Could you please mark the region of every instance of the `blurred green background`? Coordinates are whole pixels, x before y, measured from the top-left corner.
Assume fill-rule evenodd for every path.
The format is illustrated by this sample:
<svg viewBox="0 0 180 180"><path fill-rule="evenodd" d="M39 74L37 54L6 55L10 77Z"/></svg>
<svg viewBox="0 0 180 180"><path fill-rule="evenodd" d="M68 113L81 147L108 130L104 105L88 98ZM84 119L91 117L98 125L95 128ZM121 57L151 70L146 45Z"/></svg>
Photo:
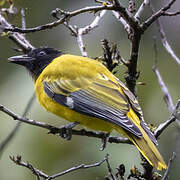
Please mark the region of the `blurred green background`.
<svg viewBox="0 0 180 180"><path fill-rule="evenodd" d="M28 180L36 178L26 169L15 165L9 158L10 155L21 155L24 161L28 161L41 170L49 174L57 173L82 163L89 164L94 163L104 158L107 152L110 154L110 162L113 169L123 163L126 167L126 174L128 174L131 167L135 165L140 169L140 157L138 151L134 146L121 144L108 144L107 148L102 152L100 150L101 141L93 138L74 136L72 140L68 142L56 136L48 135L46 130L25 124L23 124L16 136L3 154L0 160L0 180L7 180L11 179L16 180L24 179ZM138 96L139 102L142 107L146 121L155 125L165 121L169 118L169 113L166 105L163 100L163 96L156 77L152 71L154 61L153 40L153 35L157 36L158 46L158 66L175 104L180 95L180 67L165 50L161 44L160 37L154 24L145 33L142 38L140 49L138 69L141 73L138 81L146 83L146 86L138 86ZM29 99L33 93L33 83L28 73L21 67L8 63L6 58L18 54L11 49L16 46L6 37L0 37L0 104L2 104L18 114L21 115ZM129 58L129 42L121 24L109 12L104 17L99 27L83 37L85 44L86 44L89 57L96 57L102 55L102 52L100 40L106 38L112 42L117 44L123 58ZM95 1L89 0L65 0L38 0L34 1L24 0L15 0L15 6L19 9L22 7L26 8L26 19L27 27L32 27L49 22L53 20L50 15L51 11L58 7L67 10L75 10L82 7L93 5ZM79 49L75 37L71 36L69 31L62 25L53 29L26 35L27 39L36 47L44 45L55 47L68 53L80 55ZM180 176L179 170L180 158L180 130L175 122L161 135L159 142L159 150L167 163L173 152L174 151L178 154L171 168L170 179L178 179ZM179 34L180 26L180 21L179 17L165 17L161 19L169 41L177 55L180 57L180 38ZM107 173L106 165L102 165L101 167L78 171L58 178L65 180L74 179L99 180L104 178ZM39 121L47 122L59 126L66 124L67 122L47 112L36 101L27 117ZM17 123L8 116L1 112L0 115L0 143L8 135ZM89 24L94 18L94 14L84 14L74 18L69 23L82 27ZM118 74L120 79L124 81L124 74L126 70L125 66L120 66ZM21 22L21 17L19 13L15 18L9 20L20 27ZM178 9L180 5L178 0L172 10ZM144 18L149 16L149 9L144 14ZM157 9L160 6L156 4Z"/></svg>

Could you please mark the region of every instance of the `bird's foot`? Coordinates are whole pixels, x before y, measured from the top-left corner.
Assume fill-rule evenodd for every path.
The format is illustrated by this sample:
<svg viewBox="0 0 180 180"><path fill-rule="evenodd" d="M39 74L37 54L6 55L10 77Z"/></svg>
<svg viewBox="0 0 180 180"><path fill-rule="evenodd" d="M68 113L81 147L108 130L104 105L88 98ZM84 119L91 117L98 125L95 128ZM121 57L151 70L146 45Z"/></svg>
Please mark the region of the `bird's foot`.
<svg viewBox="0 0 180 180"><path fill-rule="evenodd" d="M104 133L104 135L101 139L101 143L102 142L100 150L102 151L106 148L108 140L109 140L110 133Z"/></svg>
<svg viewBox="0 0 180 180"><path fill-rule="evenodd" d="M77 125L81 123L78 122L72 122L74 123L70 123L66 125L64 125L60 127L61 131L60 130L59 136L67 140L71 140L72 136L72 128L73 128Z"/></svg>

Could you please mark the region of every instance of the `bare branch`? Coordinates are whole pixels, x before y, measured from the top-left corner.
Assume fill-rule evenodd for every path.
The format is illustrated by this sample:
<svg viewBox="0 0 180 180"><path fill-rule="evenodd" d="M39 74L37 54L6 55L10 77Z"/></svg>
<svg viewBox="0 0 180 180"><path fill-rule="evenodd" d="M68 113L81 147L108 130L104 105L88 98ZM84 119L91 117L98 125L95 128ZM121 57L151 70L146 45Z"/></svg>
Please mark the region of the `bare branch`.
<svg viewBox="0 0 180 180"><path fill-rule="evenodd" d="M176 11L178 12L165 12L161 15L164 16L175 16L180 15L180 11Z"/></svg>
<svg viewBox="0 0 180 180"><path fill-rule="evenodd" d="M71 32L73 36L77 37L77 41L80 51L82 55L82 56L86 57L88 56L82 36L89 33L89 32L97 27L98 27L100 21L105 14L106 12L106 10L102 10L98 16L96 16L96 17L92 23L83 28L79 28L74 26L74 27L69 24L69 22L65 22L63 23ZM59 19L59 16L58 18L57 13L60 13L67 14L67 12L62 11L58 9L54 10L52 14L53 14L53 17L57 17L55 18Z"/></svg>
<svg viewBox="0 0 180 180"><path fill-rule="evenodd" d="M180 101L179 99L176 105L177 106L174 106L172 98L161 76L159 70L158 72L157 63L157 49L156 38L154 38L154 43L155 59L155 63L153 67L154 68L152 68L156 75L159 83L161 87L162 91L164 95L164 99L168 107L169 111L171 114L169 120L168 120L164 123L160 124L158 128L156 129L155 134L156 138L173 122L177 119L178 119L177 116L177 112L180 105ZM178 123L179 125L179 122Z"/></svg>
<svg viewBox="0 0 180 180"><path fill-rule="evenodd" d="M141 37L141 33L137 30L138 31L134 31L133 34L131 42L131 50L130 59L128 63L127 62L128 68L128 72L125 78L126 79L126 83L130 91L136 96L137 96L136 82L137 78L138 80L139 74L137 71L137 65L139 52L139 48Z"/></svg>
<svg viewBox="0 0 180 180"><path fill-rule="evenodd" d="M71 31L71 35L77 37L77 28L72 26L72 25L69 24L69 22L65 22L63 23L65 27L66 27Z"/></svg>
<svg viewBox="0 0 180 180"><path fill-rule="evenodd" d="M92 30L99 26L99 23L103 16L105 15L106 11L107 10L102 10L95 18L93 22L89 25L88 25L83 28L79 28L75 26L70 25L68 21L65 21L63 24L71 31L72 35L73 36L77 37L77 41L80 51L82 55L82 56L86 57L88 56L87 53L84 42L83 43L83 39L82 36L89 33ZM52 13L51 13L55 18L59 19L60 18L56 15L59 13L63 13L62 12L58 9L55 10L54 9ZM64 14L65 12L63 11Z"/></svg>
<svg viewBox="0 0 180 180"><path fill-rule="evenodd" d="M176 154L174 151L173 154L171 158L169 160L167 168L165 173L163 177L162 176L162 180L167 180L168 179L168 175L170 170L170 168L176 156Z"/></svg>
<svg viewBox="0 0 180 180"><path fill-rule="evenodd" d="M8 37L12 40L20 47L21 47L22 51L25 53L29 52L31 49L35 49L34 48L26 39L23 35L16 32L12 32L8 34ZM4 150L9 144L15 136L19 129L21 124L21 122L18 122L14 128L6 138L1 142L0 147L0 156L2 156L2 154L4 151ZM2 31L7 27L11 27L13 26L9 23L7 21L0 13L0 31ZM24 115L25 117L31 108L32 104L34 100L35 95L33 95L28 102L23 113L23 117ZM22 21L22 28L25 28L25 18L24 9L21 9Z"/></svg>
<svg viewBox="0 0 180 180"><path fill-rule="evenodd" d="M153 70L155 73L158 79L158 81L161 87L161 89L164 95L164 99L168 107L169 111L169 112L173 112L174 110L174 105L170 94L167 87L166 86L158 70L156 66L155 67L154 65Z"/></svg>
<svg viewBox="0 0 180 180"><path fill-rule="evenodd" d="M168 89L165 84L163 80L157 67L157 52L158 54L157 47L156 38L154 38L154 43L155 59L155 63L153 67L154 68L152 68L156 75L159 83L161 87L162 91L164 95L164 97L163 97L168 107L170 113L172 113L173 112L175 107L174 106L172 98L168 90Z"/></svg>
<svg viewBox="0 0 180 180"><path fill-rule="evenodd" d="M112 180L116 180L115 176L113 174L112 169L109 162L109 154L107 154L106 157L105 161L106 161L109 174Z"/></svg>
<svg viewBox="0 0 180 180"><path fill-rule="evenodd" d="M141 30L139 25L139 21L136 19L134 17L118 0L114 0L114 4L112 4L106 3L105 5L97 6L87 7L70 12L66 12L62 10L59 9L59 10L63 16L56 21L42 25L33 28L21 29L23 28L14 27L10 27L4 28L4 31L7 32L7 31L23 33L28 33L35 32L47 29L50 29L64 23L72 17L76 16L83 13L92 12L92 11L96 12L104 10L113 10L118 11L121 15L133 29L134 28Z"/></svg>
<svg viewBox="0 0 180 180"><path fill-rule="evenodd" d="M52 175L48 175L36 168L31 164L27 162L27 163L22 161L22 157L21 156L17 156L16 159L14 156L10 156L10 159L15 163L20 166L26 167L28 169L35 175L36 175L37 179L40 180L40 177L42 177L47 180L55 179L56 178L72 172L75 171L79 170L80 169L87 169L100 166L106 161L107 157L107 156L102 160L96 163L88 165L83 164L76 166L73 167L62 172Z"/></svg>
<svg viewBox="0 0 180 180"><path fill-rule="evenodd" d="M63 16L64 17L62 17L57 20L53 22L42 25L32 28L28 28L24 29L16 27L14 27L4 28L4 31L18 32L21 33L29 33L41 31L46 29L50 29L55 27L61 24L62 24L68 20L72 17L76 16L80 14L89 12L93 11L95 12L103 10L111 10L113 9L113 5L105 5L107 6L101 5L103 6L97 6L87 7L70 12L66 12L62 10L60 10Z"/></svg>
<svg viewBox="0 0 180 180"><path fill-rule="evenodd" d="M156 138L157 139L162 133L170 124L176 120L176 117L175 117L171 115L169 119L165 122L160 124L154 133L154 134Z"/></svg>
<svg viewBox="0 0 180 180"><path fill-rule="evenodd" d="M87 57L88 55L86 51L85 45L84 45L82 37L83 33L82 29L78 29L77 32L77 41L80 51L82 55L82 56Z"/></svg>
<svg viewBox="0 0 180 180"><path fill-rule="evenodd" d="M149 5L149 0L144 0L144 1L139 8L134 17L137 19L141 19L140 18L142 14L145 9L145 7Z"/></svg>
<svg viewBox="0 0 180 180"><path fill-rule="evenodd" d="M1 158L3 151L4 153L4 150L9 144L15 136L19 129L21 124L21 122L19 121L14 128L5 139L1 142L0 147L0 156ZM26 106L22 116L24 117L27 116L27 115L29 112L32 106L35 99L35 95L34 92L31 98L30 98Z"/></svg>
<svg viewBox="0 0 180 180"><path fill-rule="evenodd" d="M114 16L122 23L128 35L128 37L131 41L131 53L129 61L126 64L128 68L128 72L126 78L125 76L126 82L126 83L131 92L136 96L136 81L138 77L137 69L137 65L139 48L140 41L142 33L142 32L141 28L139 24L139 20L138 20L132 16L132 15L127 9L122 6L118 0L114 0L114 5L116 9L113 11L112 11Z"/></svg>
<svg viewBox="0 0 180 180"><path fill-rule="evenodd" d="M0 156L1 158L4 151L11 141L15 136L19 129L21 125L21 122L19 121L14 128L2 142L1 141L0 148Z"/></svg>
<svg viewBox="0 0 180 180"><path fill-rule="evenodd" d="M115 9L130 26L132 31L132 33L130 32L132 34L130 38L131 42L131 53L129 62L128 67L128 73L126 77L125 77L128 88L133 92L135 96L137 95L136 92L136 81L138 77L137 66L138 57L139 47L140 42L142 33L155 21L164 13L169 9L170 9L173 4L174 4L175 0L172 0L166 5L157 12L153 14L150 18L143 23L144 24L139 25L139 21L134 17L132 17L131 13L128 12L121 4L118 0L114 0L114 5L116 9ZM118 16L115 13L116 17ZM122 18L121 21L122 23Z"/></svg>
<svg viewBox="0 0 180 180"><path fill-rule="evenodd" d="M88 56L87 53L85 46L83 42L82 35L88 34L89 32L97 27L98 27L100 21L105 14L106 12L106 10L102 10L98 16L96 16L96 17L92 23L83 28L75 28L77 29L77 33L76 33L78 45L82 55L83 56L87 57ZM71 32L75 33L74 29L73 27L73 30L71 26L68 27L70 28Z"/></svg>
<svg viewBox="0 0 180 180"><path fill-rule="evenodd" d="M158 138L167 127L173 122L177 120L179 121L179 114L178 109L180 105L180 101L179 99L175 107L175 108L171 114L169 119L165 122L159 125L155 132L154 133L155 137Z"/></svg>
<svg viewBox="0 0 180 180"><path fill-rule="evenodd" d="M130 25L126 22L124 18L122 18L118 12L114 11L112 11L113 14L118 20L119 21L123 24L124 28L130 38L131 32L132 34L131 30Z"/></svg>
<svg viewBox="0 0 180 180"><path fill-rule="evenodd" d="M60 173L58 173L54 175L49 176L47 179L47 180L56 179L54 178L59 177L68 173L81 169L86 169L94 167L97 167L104 163L106 161L107 157L104 158L104 159L96 163L88 165L83 164L76 166L73 167Z"/></svg>
<svg viewBox="0 0 180 180"><path fill-rule="evenodd" d="M93 22L89 25L83 28L81 28L83 33L81 34L85 35L83 34L88 34L88 32L98 27L100 22L104 16L106 14L107 10L103 10L100 12L101 13L97 15Z"/></svg>
<svg viewBox="0 0 180 180"><path fill-rule="evenodd" d="M138 77L137 69L137 65L139 49L140 39L141 41L142 30L139 24L139 20L135 18L134 17L127 9L122 6L118 0L114 0L114 6L116 7L116 11L119 13L123 19L122 19L120 19L121 23L125 24L123 21L124 18L124 20L130 25L130 29L128 28L128 34L129 38L131 41L131 50L130 59L128 63L128 72L126 78L125 76L127 86L134 95L137 96L136 87L136 81ZM114 15L117 17L117 16L115 13ZM125 26L127 27L129 26Z"/></svg>
<svg viewBox="0 0 180 180"><path fill-rule="evenodd" d="M149 18L141 25L142 31L144 31L153 23L161 16L169 9L170 9L172 5L177 1L175 0L170 0L167 4L158 11L155 13Z"/></svg>
<svg viewBox="0 0 180 180"><path fill-rule="evenodd" d="M160 19L157 19L156 22L157 27L159 32L160 32L161 38L162 43L166 50L179 65L180 65L180 60L176 55L172 49L169 43L168 43L166 35L163 29L162 23L161 23ZM150 5L151 10L154 14L155 11L151 3Z"/></svg>
<svg viewBox="0 0 180 180"><path fill-rule="evenodd" d="M47 179L49 176L43 172L37 169L38 168L33 168L35 167L31 164L27 162L27 163L22 161L22 157L18 155L17 157L11 156L10 157L11 160L16 164L20 166L26 167L27 168L34 174L38 177L42 177Z"/></svg>
<svg viewBox="0 0 180 180"><path fill-rule="evenodd" d="M25 14L24 8L21 9L22 23L22 28L25 29L26 27Z"/></svg>
<svg viewBox="0 0 180 180"><path fill-rule="evenodd" d="M1 111L12 117L15 121L16 120L35 126L36 126L49 130L49 133L52 134L57 134L61 133L62 129L51 125L47 124L46 123L33 120L23 117L20 116L11 111L2 105L0 105L0 111ZM85 129L80 130L76 130L72 129L72 134L75 135L85 136L98 138L100 139L104 138L104 133L102 132L96 132L84 130ZM111 136L109 136L108 141L108 142L113 143L119 143L132 144L131 141L126 138L117 137Z"/></svg>
<svg viewBox="0 0 180 180"><path fill-rule="evenodd" d="M135 29L139 29L140 33L141 31L141 27L139 25L139 20L134 17L133 14L130 13L119 1L120 0L113 0L114 2L114 8L111 10L114 10L120 13L121 17L123 17L127 23L131 26L131 28Z"/></svg>
<svg viewBox="0 0 180 180"><path fill-rule="evenodd" d="M8 37L16 43L23 51L25 53L29 52L32 48L33 49L35 48L29 43L23 35L16 32L9 32L8 35ZM2 32L7 28L13 29L11 28L13 28L11 24L0 14L0 32Z"/></svg>

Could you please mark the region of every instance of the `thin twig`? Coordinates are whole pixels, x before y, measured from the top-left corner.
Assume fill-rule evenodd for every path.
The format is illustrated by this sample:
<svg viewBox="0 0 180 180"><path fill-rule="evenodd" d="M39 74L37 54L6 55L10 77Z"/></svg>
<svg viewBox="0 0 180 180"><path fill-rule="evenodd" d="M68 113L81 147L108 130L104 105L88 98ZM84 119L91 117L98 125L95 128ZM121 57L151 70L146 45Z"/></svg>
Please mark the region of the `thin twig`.
<svg viewBox="0 0 180 180"><path fill-rule="evenodd" d="M90 12L96 12L104 10L111 10L118 11L123 18L127 21L127 23L131 25L131 27L136 28L140 28L139 23L140 22L136 19L134 17L118 0L113 0L114 3L112 4L106 3L106 5L96 6L87 7L73 11L69 12L65 12L65 11L59 9L61 12L63 16L56 21L42 25L33 28L21 29L23 28L14 27L4 28L4 31L7 32L7 31L23 33L30 33L52 28L64 23L65 22L71 18L80 14Z"/></svg>
<svg viewBox="0 0 180 180"><path fill-rule="evenodd" d="M21 47L22 51L25 53L29 52L32 48L33 49L35 48L28 42L24 36L25 35L20 34L16 32L12 32L8 34L8 37L20 47ZM19 129L21 124L21 122L19 121L14 128L6 138L1 142L0 147L0 157L1 157L4 151L4 150L9 144L15 136ZM8 27L12 27L12 26L0 13L0 29L3 31L4 28ZM26 106L22 116L26 116L29 111L30 111L32 104L34 100L34 95L33 95L28 102ZM25 28L26 24L25 22L25 18L24 9L21 9L22 21L22 28Z"/></svg>
<svg viewBox="0 0 180 180"><path fill-rule="evenodd" d="M106 157L105 161L106 161L109 174L112 179L112 180L116 180L115 176L113 174L112 169L109 162L109 154L107 154Z"/></svg>
<svg viewBox="0 0 180 180"><path fill-rule="evenodd" d="M165 83L164 82L159 71L157 67L157 52L158 54L157 47L156 38L154 38L154 43L155 61L153 68L152 68L156 75L159 83L161 87L161 89L164 95L164 99L168 107L170 114L171 114L169 119L164 123L160 124L158 128L156 129L155 134L156 138L173 122L177 119L176 115L180 104L180 100L179 99L176 105L177 106L174 106L172 98Z"/></svg>
<svg viewBox="0 0 180 180"><path fill-rule="evenodd" d="M79 170L80 169L86 169L100 166L101 165L106 161L107 157L106 157L102 160L96 163L88 165L83 164L76 166L73 167L62 172L56 174L50 175L48 175L45 173L36 168L31 164L27 162L27 163L22 161L22 157L21 156L13 157L15 156L10 156L10 159L15 163L20 166L26 167L28 169L35 175L36 175L36 176L39 180L41 176L42 177L47 180L55 179L56 178L72 172L75 171Z"/></svg>
<svg viewBox="0 0 180 180"><path fill-rule="evenodd" d="M47 180L56 179L54 178L59 177L68 173L81 169L86 169L94 167L97 167L104 163L106 161L107 157L104 158L104 159L96 163L88 165L83 164L76 166L73 167L60 173L55 174L48 177Z"/></svg>
<svg viewBox="0 0 180 180"><path fill-rule="evenodd" d="M145 7L147 7L149 3L149 0L144 0L143 2L136 13L134 17L138 19L140 19L140 18L142 14L145 9Z"/></svg>
<svg viewBox="0 0 180 180"><path fill-rule="evenodd" d="M77 32L77 41L80 51L82 55L82 56L87 57L88 56L85 45L84 44L82 37L83 33L82 29L78 29Z"/></svg>
<svg viewBox="0 0 180 180"><path fill-rule="evenodd" d="M103 10L112 10L114 8L113 5L105 5L107 6L101 5L103 6L97 6L87 7L70 12L66 12L61 10L63 15L63 17L62 17L57 20L53 22L42 25L32 28L28 28L24 29L16 27L14 27L4 28L4 31L18 32L21 33L29 33L36 32L44 30L53 28L61 24L62 24L71 18L80 14L95 11L93 12L97 12Z"/></svg>
<svg viewBox="0 0 180 180"><path fill-rule="evenodd" d="M142 31L144 31L153 23L161 16L169 9L170 9L172 5L177 1L175 0L170 0L167 4L158 11L155 13L144 22L141 26Z"/></svg>
<svg viewBox="0 0 180 180"><path fill-rule="evenodd" d="M89 25L83 28L79 28L77 31L77 39L78 45L82 55L83 56L87 57L88 56L87 53L85 46L83 42L82 35L88 34L89 32L97 27L98 27L100 21L105 14L106 12L106 10L103 10L103 12L102 10L98 16L97 15L93 22Z"/></svg>
<svg viewBox="0 0 180 180"><path fill-rule="evenodd" d="M170 168L176 156L176 154L174 151L172 156L169 160L167 168L163 177L162 176L162 180L167 180L168 179L168 175L169 175Z"/></svg>
<svg viewBox="0 0 180 180"><path fill-rule="evenodd" d="M179 66L180 64L180 60L174 52L172 48L168 42L166 35L164 31L163 26L159 18L158 20L157 18L156 23L157 27L159 32L161 36L161 40L163 45L166 50L178 64ZM150 2L150 6L149 4L151 10L154 14L155 11L154 8Z"/></svg>
<svg viewBox="0 0 180 180"><path fill-rule="evenodd" d="M14 128L2 142L1 141L0 148L0 159L2 156L4 151L11 141L15 136L17 133L21 125L21 122L19 121Z"/></svg>
<svg viewBox="0 0 180 180"><path fill-rule="evenodd" d="M173 112L174 108L174 105L170 94L167 87L166 86L161 76L159 71L158 71L157 67L153 67L153 71L154 71L158 79L158 81L161 87L161 89L164 95L164 97L163 97L168 107L169 111L169 112Z"/></svg>
<svg viewBox="0 0 180 180"><path fill-rule="evenodd" d="M18 155L17 157L11 156L10 157L11 160L16 164L20 166L22 166L28 168L31 172L37 176L43 177L44 178L48 178L49 176L43 172L36 168L33 168L35 167L31 164L27 162L27 163L22 161L22 157Z"/></svg>
<svg viewBox="0 0 180 180"><path fill-rule="evenodd" d="M129 24L133 27L135 28L140 27L138 23L140 22L136 19L134 17L118 0L114 0L114 4L112 4L106 3L106 5L96 6L87 7L73 11L69 12L65 12L65 11L59 9L61 12L63 16L56 21L42 25L33 28L21 29L23 28L13 27L8 27L4 28L4 31L7 32L7 31L23 33L29 33L36 32L47 29L50 29L64 23L65 22L71 18L80 14L90 12L96 12L104 10L113 10L118 11L121 15L127 22Z"/></svg>
<svg viewBox="0 0 180 180"><path fill-rule="evenodd" d="M98 27L100 22L104 16L106 14L107 10L102 10L96 17L91 24L86 26L83 28L81 28L83 32L83 36L85 34L88 34L88 32Z"/></svg>
<svg viewBox="0 0 180 180"><path fill-rule="evenodd" d="M9 144L15 136L17 133L20 127L22 122L20 121L19 121L14 128L5 139L1 142L0 147L0 157L1 157L4 151L4 150ZM30 98L26 106L22 116L23 117L27 116L27 115L29 112L33 104L35 98L35 94L33 93L32 97Z"/></svg>
<svg viewBox="0 0 180 180"><path fill-rule="evenodd" d="M26 117L30 110L33 105L33 104L35 100L35 93L33 93L33 94L30 98L27 104L23 113L22 117Z"/></svg>
<svg viewBox="0 0 180 180"><path fill-rule="evenodd" d="M180 15L180 11L176 11L178 12L165 12L161 15L164 16L175 16Z"/></svg>
<svg viewBox="0 0 180 180"><path fill-rule="evenodd" d="M180 100L178 100L178 101L173 112L171 114L168 120L165 122L159 125L157 129L155 130L154 134L157 139L167 127L173 122L177 120L178 121L179 121L178 116L179 112L178 114L178 109L180 105Z"/></svg>
<svg viewBox="0 0 180 180"><path fill-rule="evenodd" d="M69 24L69 22L65 22L63 23L65 27L66 27L71 31L71 35L77 37L77 28L72 26L72 25Z"/></svg>
<svg viewBox="0 0 180 180"><path fill-rule="evenodd" d="M29 52L32 49L34 49L34 46L31 45L22 34L15 32L9 32L8 35L8 37L20 47L23 51L25 53ZM11 24L0 14L0 31L2 31L3 33L4 29L9 28L13 28Z"/></svg>
<svg viewBox="0 0 180 180"><path fill-rule="evenodd" d="M114 11L112 11L112 12L114 16L115 17L119 20L117 21L120 21L124 27L124 28L128 35L129 38L132 32L131 31L130 25L126 22L124 18L122 18L118 12Z"/></svg>
<svg viewBox="0 0 180 180"><path fill-rule="evenodd" d="M171 115L169 119L165 122L160 124L156 130L155 130L154 134L156 138L157 139L162 133L170 124L176 120L176 117L175 117Z"/></svg>
<svg viewBox="0 0 180 180"><path fill-rule="evenodd" d="M49 130L49 133L52 134L59 134L62 130L63 129L47 124L46 123L37 121L23 117L20 116L11 111L2 105L0 105L0 111L1 111L12 117L15 121L16 120L35 126L36 126ZM101 139L104 137L104 133L102 132L98 132L83 130L85 129L80 130L76 130L72 129L72 134L75 135L85 136L98 138ZM119 143L132 144L131 141L126 138L117 137L111 136L109 136L108 141L108 142L113 143Z"/></svg>
<svg viewBox="0 0 180 180"><path fill-rule="evenodd" d="M21 10L22 22L22 29L25 29L26 27L25 15L25 11L23 7Z"/></svg>
<svg viewBox="0 0 180 180"><path fill-rule="evenodd" d="M156 39L154 36L154 45L155 59L154 57L155 61L154 66L152 68L157 77L159 83L161 87L162 91L164 95L164 97L163 97L168 107L170 113L172 113L173 112L175 107L174 106L173 101L167 87L164 82L159 71L157 67L157 52L158 54L157 47Z"/></svg>
<svg viewBox="0 0 180 180"><path fill-rule="evenodd" d="M99 23L101 19L102 19L106 12L106 10L102 10L95 18L91 24L86 26L82 28L77 28L79 27L70 25L68 21L66 21L63 23L71 32L72 36L73 36L77 37L77 41L80 51L82 55L82 56L86 57L88 56L87 53L84 42L83 43L83 39L82 36L89 33L91 31L99 26ZM59 9L55 9L57 10L52 10L54 11L50 14L53 14L53 18L54 16L57 20L58 19L60 18L56 15L59 13L62 13ZM62 12L64 13L66 12Z"/></svg>

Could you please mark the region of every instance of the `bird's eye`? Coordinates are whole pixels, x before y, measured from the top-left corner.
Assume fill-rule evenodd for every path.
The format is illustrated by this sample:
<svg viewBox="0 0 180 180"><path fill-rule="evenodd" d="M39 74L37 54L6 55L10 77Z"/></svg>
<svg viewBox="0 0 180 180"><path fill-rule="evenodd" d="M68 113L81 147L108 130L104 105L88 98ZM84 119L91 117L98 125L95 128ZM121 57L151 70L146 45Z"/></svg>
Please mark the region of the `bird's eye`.
<svg viewBox="0 0 180 180"><path fill-rule="evenodd" d="M44 51L40 51L39 54L39 56L43 56L47 54L44 52Z"/></svg>

